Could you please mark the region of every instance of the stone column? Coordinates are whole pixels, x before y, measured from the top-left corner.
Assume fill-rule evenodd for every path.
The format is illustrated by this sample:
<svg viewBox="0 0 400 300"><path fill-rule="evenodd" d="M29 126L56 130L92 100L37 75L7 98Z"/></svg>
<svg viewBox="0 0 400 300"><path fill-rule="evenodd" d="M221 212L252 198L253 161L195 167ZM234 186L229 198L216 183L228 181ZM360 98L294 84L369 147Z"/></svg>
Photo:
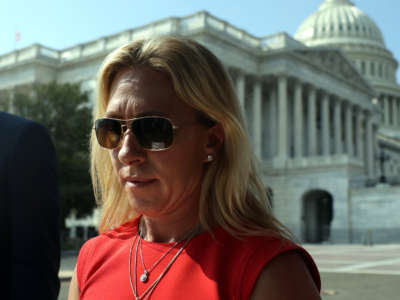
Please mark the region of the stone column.
<svg viewBox="0 0 400 300"><path fill-rule="evenodd" d="M393 96L392 102L393 100L393 116L392 121L393 119L393 125L394 127L398 127L399 115L399 108L398 99L394 97Z"/></svg>
<svg viewBox="0 0 400 300"><path fill-rule="evenodd" d="M378 156L381 152L381 151L379 143L377 136L379 126L375 123L373 123L373 140L374 154L375 152ZM381 170L379 160L376 156L374 159L374 172L375 178L379 176L381 176Z"/></svg>
<svg viewBox="0 0 400 300"><path fill-rule="evenodd" d="M397 104L398 109L397 113L398 117L398 126L400 129L400 98L396 98L397 103L398 105Z"/></svg>
<svg viewBox="0 0 400 300"><path fill-rule="evenodd" d="M330 114L329 109L330 105L329 100L329 95L325 93L323 96L322 101L322 152L323 156L329 156L330 154L330 135L331 137L330 128Z"/></svg>
<svg viewBox="0 0 400 300"><path fill-rule="evenodd" d="M334 139L335 145L334 143L335 148L333 149L335 149L334 154L339 155L343 153L342 134L342 125L341 106L341 102L339 99L335 99L334 106Z"/></svg>
<svg viewBox="0 0 400 300"><path fill-rule="evenodd" d="M71 239L75 239L77 236L77 222L76 211L77 210L73 209L70 214L66 221L66 227L70 229L69 234L69 238Z"/></svg>
<svg viewBox="0 0 400 300"><path fill-rule="evenodd" d="M363 139L363 127L362 129L363 121L363 116L360 110L356 115L357 120L356 123L356 132L357 140L356 138L357 157L361 160L365 159L364 158Z"/></svg>
<svg viewBox="0 0 400 300"><path fill-rule="evenodd" d="M374 148L373 129L372 116L373 115L369 114L366 117L366 135L367 155L367 174L369 179L375 178L374 177L374 159L375 155L374 152Z"/></svg>
<svg viewBox="0 0 400 300"><path fill-rule="evenodd" d="M302 86L301 82L296 82L295 88L294 103L294 125L295 123L294 131L295 129L294 136L294 154L296 158L304 157L303 156L303 144L304 136L303 105L302 90Z"/></svg>
<svg viewBox="0 0 400 300"><path fill-rule="evenodd" d="M358 152L360 159L363 163L364 165L365 155L365 146L366 140L364 136L365 132L364 121L364 116L361 110L360 110L358 118L358 126L357 141L360 147L359 148Z"/></svg>
<svg viewBox="0 0 400 300"><path fill-rule="evenodd" d="M309 150L308 152L309 156L313 156L317 155L317 147L316 126L316 90L315 88L311 86L309 91L308 100L308 107L307 105L308 113L308 138L309 136L308 143Z"/></svg>
<svg viewBox="0 0 400 300"><path fill-rule="evenodd" d="M271 91L269 97L270 109L269 118L270 134L270 138L271 140L269 144L271 157L278 156L278 145L277 147L279 133L278 132L278 110L277 91L276 84L275 86Z"/></svg>
<svg viewBox="0 0 400 300"><path fill-rule="evenodd" d="M262 84L261 80L257 78L254 83L253 92L253 139L254 151L257 157L260 159L262 158L262 102Z"/></svg>
<svg viewBox="0 0 400 300"><path fill-rule="evenodd" d="M353 123L352 106L350 102L347 102L347 103L345 107L346 121L345 119L346 125L346 130L345 134L346 138L346 147L347 153L351 158L354 154L353 141Z"/></svg>
<svg viewBox="0 0 400 300"><path fill-rule="evenodd" d="M394 125L395 127L400 128L400 99L395 97L394 100L395 115L396 123Z"/></svg>
<svg viewBox="0 0 400 300"><path fill-rule="evenodd" d="M8 107L8 112L12 114L15 114L15 103L14 105L15 97L15 89L13 86L9 91L9 96L8 94L9 98Z"/></svg>
<svg viewBox="0 0 400 300"><path fill-rule="evenodd" d="M239 102L242 109L243 116L245 117L245 77L243 73L241 71L238 75L236 84L236 88Z"/></svg>
<svg viewBox="0 0 400 300"><path fill-rule="evenodd" d="M381 96L378 96L379 110L380 113L379 116L380 123L383 125L385 121L384 112L384 100L383 96L379 95Z"/></svg>
<svg viewBox="0 0 400 300"><path fill-rule="evenodd" d="M389 100L388 96L384 95L386 96L383 96L384 110L384 124L387 126L391 125L389 123Z"/></svg>
<svg viewBox="0 0 400 300"><path fill-rule="evenodd" d="M278 79L278 116L279 114L278 121L278 156L282 159L288 158L288 108L287 104L288 100L288 79L285 75L280 75Z"/></svg>

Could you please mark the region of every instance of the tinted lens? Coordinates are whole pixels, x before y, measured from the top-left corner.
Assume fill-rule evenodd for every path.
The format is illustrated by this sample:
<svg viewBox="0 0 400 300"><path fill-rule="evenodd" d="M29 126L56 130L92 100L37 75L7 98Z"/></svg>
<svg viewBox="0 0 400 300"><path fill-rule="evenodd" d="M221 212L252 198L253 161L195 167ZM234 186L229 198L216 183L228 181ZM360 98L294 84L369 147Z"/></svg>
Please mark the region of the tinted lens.
<svg viewBox="0 0 400 300"><path fill-rule="evenodd" d="M132 126L133 132L137 140L142 147L146 149L155 150L162 150L167 148L171 146L173 141L173 127L170 121L167 119L159 117L145 117L133 121Z"/></svg>
<svg viewBox="0 0 400 300"><path fill-rule="evenodd" d="M112 149L118 146L120 141L121 135L121 126L119 122L115 120L109 119L99 119L95 121L95 126L96 136L99 144L103 147L110 149Z"/></svg>

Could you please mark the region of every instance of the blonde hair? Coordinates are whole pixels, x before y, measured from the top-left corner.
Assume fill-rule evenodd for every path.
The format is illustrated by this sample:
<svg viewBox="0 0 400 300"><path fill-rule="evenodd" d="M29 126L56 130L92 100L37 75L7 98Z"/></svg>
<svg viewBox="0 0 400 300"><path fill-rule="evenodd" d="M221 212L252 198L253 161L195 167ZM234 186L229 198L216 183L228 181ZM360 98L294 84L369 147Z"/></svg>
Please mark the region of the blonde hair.
<svg viewBox="0 0 400 300"><path fill-rule="evenodd" d="M214 225L220 225L233 235L257 235L274 234L289 237L288 231L272 214L267 194L255 167L255 159L251 149L249 137L246 131L242 114L229 76L220 61L208 49L189 38L165 36L132 42L112 52L104 61L99 74L97 101L94 113L96 119L105 114L110 94L111 84L119 71L138 65L146 66L168 74L179 98L207 118L219 123L224 131L224 141L217 159L205 170L199 202L199 219L202 226L209 231ZM122 188L116 175L107 151L99 146L94 133L91 135L91 173L96 198L102 209L99 231L103 232L127 221L135 216L126 199Z"/></svg>

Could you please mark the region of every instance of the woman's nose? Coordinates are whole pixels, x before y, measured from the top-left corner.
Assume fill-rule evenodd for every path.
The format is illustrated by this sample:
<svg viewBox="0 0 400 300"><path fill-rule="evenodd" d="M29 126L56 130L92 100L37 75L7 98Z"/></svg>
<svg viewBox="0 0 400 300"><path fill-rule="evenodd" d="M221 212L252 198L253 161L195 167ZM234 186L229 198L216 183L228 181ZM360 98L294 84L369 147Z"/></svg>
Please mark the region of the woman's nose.
<svg viewBox="0 0 400 300"><path fill-rule="evenodd" d="M145 159L146 153L143 149L138 143L134 135L131 131L128 130L124 135L121 142L121 146L118 153L118 159L123 163L127 165L129 165L135 163L140 163L144 161Z"/></svg>

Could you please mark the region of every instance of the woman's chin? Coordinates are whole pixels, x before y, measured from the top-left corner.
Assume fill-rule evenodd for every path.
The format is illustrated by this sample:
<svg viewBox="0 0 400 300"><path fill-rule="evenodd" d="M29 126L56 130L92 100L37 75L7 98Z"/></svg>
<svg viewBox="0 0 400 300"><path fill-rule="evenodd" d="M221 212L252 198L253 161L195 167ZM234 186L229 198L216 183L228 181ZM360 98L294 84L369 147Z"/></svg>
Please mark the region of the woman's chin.
<svg viewBox="0 0 400 300"><path fill-rule="evenodd" d="M147 198L130 195L128 193L128 201L129 205L138 215L142 215L142 214L146 215L150 213L151 215L151 211L153 211L157 210L156 205L157 207L157 203L154 203L154 199L152 198Z"/></svg>

